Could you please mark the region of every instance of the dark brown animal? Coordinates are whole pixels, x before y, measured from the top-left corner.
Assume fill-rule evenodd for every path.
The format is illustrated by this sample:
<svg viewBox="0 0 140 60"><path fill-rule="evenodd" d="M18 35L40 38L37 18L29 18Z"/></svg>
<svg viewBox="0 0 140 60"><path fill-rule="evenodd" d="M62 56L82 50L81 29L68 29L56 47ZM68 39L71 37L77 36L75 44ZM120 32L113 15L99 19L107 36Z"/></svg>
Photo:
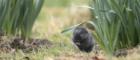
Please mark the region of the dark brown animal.
<svg viewBox="0 0 140 60"><path fill-rule="evenodd" d="M93 38L91 34L92 33L90 33L83 27L76 27L74 30L73 34L73 38L72 39L75 45L82 51L87 52L91 52L93 48L95 41L94 43Z"/></svg>

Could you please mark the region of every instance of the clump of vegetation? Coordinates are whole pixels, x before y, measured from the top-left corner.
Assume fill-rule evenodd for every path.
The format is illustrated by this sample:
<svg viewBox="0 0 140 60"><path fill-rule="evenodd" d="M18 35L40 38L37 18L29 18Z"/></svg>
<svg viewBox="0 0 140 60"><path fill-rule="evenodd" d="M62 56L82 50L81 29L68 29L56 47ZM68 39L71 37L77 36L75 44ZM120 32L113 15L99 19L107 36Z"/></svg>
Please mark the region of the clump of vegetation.
<svg viewBox="0 0 140 60"><path fill-rule="evenodd" d="M139 12L140 6L140 1L138 0L93 0L91 4L89 5L93 8L91 10L93 15L96 17L91 21L89 22L94 26L96 31L95 34L97 41L102 49L106 51L108 53L112 55L112 53L119 49L135 47L136 46L140 43L140 10Z"/></svg>
<svg viewBox="0 0 140 60"><path fill-rule="evenodd" d="M19 0L0 0L0 12L1 10L0 17L0 28L1 32L4 32L2 33L8 36L13 36L18 35L25 39L25 38L29 38L30 34L31 34L32 28L37 17L40 11L43 4L44 0L21 0L23 1Z"/></svg>
<svg viewBox="0 0 140 60"><path fill-rule="evenodd" d="M46 44L49 42L48 39L39 39L31 38L30 35L32 31L32 29L37 17L38 16L41 9L43 5L44 0L0 0L0 12L1 10L0 17L0 40L3 42L0 42L0 46L1 46L3 50L9 50L11 51L13 49L22 49L24 52L25 50L32 51L30 50L36 49L41 46L47 46ZM3 39L3 36L6 36L7 39ZM26 41L26 40L30 40L31 41ZM10 41L11 40L13 41Z"/></svg>

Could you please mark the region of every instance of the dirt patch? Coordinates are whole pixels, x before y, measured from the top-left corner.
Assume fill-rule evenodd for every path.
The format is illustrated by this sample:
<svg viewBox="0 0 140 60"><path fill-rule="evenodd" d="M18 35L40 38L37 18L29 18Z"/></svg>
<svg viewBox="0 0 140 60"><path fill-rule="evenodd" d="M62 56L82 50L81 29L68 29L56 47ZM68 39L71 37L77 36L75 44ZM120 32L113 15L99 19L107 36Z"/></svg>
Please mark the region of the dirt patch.
<svg viewBox="0 0 140 60"><path fill-rule="evenodd" d="M54 60L106 60L106 58L102 56L96 55L68 55L70 56L66 55L64 56L60 56L55 58Z"/></svg>
<svg viewBox="0 0 140 60"><path fill-rule="evenodd" d="M52 46L51 40L50 42L48 39L29 39L25 41L24 39L18 37L14 38L12 40L12 38L8 40L5 40L1 38L0 41L0 49L1 47L0 52L4 52L9 53L10 52L14 52L18 50L21 50L26 53L27 51L27 53L30 52L39 50L41 48L48 48Z"/></svg>

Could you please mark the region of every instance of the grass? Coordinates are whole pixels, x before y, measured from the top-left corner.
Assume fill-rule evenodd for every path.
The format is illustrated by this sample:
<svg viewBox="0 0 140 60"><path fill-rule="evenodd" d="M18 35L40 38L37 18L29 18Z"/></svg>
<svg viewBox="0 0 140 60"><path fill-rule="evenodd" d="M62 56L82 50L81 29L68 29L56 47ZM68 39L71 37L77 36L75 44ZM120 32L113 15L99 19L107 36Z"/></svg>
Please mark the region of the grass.
<svg viewBox="0 0 140 60"><path fill-rule="evenodd" d="M108 54L112 55L113 52L119 49L127 48L131 48L137 46L139 43L139 27L137 27L140 19L136 16L140 16L136 13L139 13L139 11L135 11L138 9L139 3L135 4L136 2L140 2L139 1L135 1L125 0L126 1L118 0L96 0L91 3L92 6L91 7L95 9L92 10L97 18L92 18L94 19L93 24L95 28L96 32L97 40L102 49L106 51Z"/></svg>

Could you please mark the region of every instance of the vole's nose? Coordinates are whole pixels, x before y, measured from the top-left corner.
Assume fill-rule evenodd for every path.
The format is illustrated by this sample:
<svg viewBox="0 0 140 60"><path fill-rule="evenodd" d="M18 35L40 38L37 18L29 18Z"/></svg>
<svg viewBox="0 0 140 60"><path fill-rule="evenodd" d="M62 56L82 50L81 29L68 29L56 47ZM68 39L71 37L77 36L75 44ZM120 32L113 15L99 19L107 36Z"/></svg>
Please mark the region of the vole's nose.
<svg viewBox="0 0 140 60"><path fill-rule="evenodd" d="M77 42L74 44L79 45L80 45L80 42Z"/></svg>

